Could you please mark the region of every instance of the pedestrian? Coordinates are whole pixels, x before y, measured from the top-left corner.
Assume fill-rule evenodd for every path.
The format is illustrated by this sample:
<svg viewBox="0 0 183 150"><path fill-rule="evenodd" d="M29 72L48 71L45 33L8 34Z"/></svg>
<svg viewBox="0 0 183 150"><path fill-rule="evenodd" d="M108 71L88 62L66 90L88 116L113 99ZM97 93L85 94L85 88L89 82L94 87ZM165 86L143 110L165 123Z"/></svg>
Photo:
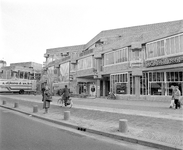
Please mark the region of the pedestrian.
<svg viewBox="0 0 183 150"><path fill-rule="evenodd" d="M180 100L179 102L181 94L181 93L178 87L179 86L175 86L174 96L175 104L175 108L176 110L179 106L180 109Z"/></svg>
<svg viewBox="0 0 183 150"><path fill-rule="evenodd" d="M69 88L68 90L67 85L65 85L65 87L62 91L63 97L62 97L64 101L65 105L66 106L67 106L67 102L69 98Z"/></svg>
<svg viewBox="0 0 183 150"><path fill-rule="evenodd" d="M50 102L52 102L52 95L49 87L47 86L45 86L44 96L43 103L43 109L45 109L45 112L43 113L48 113L48 109L50 108Z"/></svg>
<svg viewBox="0 0 183 150"><path fill-rule="evenodd" d="M45 87L43 85L41 90L42 96L42 101L44 101L44 97Z"/></svg>
<svg viewBox="0 0 183 150"><path fill-rule="evenodd" d="M173 108L175 104L174 96L175 86L172 85L171 87L172 91L172 95L171 99L170 106L169 108Z"/></svg>

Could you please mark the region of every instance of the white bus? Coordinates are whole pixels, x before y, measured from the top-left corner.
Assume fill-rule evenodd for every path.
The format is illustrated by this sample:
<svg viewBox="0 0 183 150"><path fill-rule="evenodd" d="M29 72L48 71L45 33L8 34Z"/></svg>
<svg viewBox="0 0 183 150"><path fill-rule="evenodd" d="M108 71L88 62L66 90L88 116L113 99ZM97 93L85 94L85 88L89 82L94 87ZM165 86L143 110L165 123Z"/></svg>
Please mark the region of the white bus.
<svg viewBox="0 0 183 150"><path fill-rule="evenodd" d="M15 93L24 94L22 93L27 92L31 93L31 92L35 93L36 91L36 80L19 79L0 79L0 93L9 93L7 92Z"/></svg>

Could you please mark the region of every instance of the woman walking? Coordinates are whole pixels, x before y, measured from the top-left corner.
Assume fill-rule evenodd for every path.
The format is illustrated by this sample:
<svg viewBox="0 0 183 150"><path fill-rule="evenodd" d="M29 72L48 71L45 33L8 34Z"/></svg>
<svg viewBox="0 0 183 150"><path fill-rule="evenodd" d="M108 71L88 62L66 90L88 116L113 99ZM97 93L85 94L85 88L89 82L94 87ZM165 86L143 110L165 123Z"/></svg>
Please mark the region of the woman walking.
<svg viewBox="0 0 183 150"><path fill-rule="evenodd" d="M181 93L179 89L178 90L178 86L175 86L174 96L175 108L176 109L179 107L180 108L179 100L181 95Z"/></svg>
<svg viewBox="0 0 183 150"><path fill-rule="evenodd" d="M43 109L45 109L45 112L43 113L48 113L48 109L50 108L50 102L52 102L52 98L50 90L48 86L45 86L45 89L43 99Z"/></svg>

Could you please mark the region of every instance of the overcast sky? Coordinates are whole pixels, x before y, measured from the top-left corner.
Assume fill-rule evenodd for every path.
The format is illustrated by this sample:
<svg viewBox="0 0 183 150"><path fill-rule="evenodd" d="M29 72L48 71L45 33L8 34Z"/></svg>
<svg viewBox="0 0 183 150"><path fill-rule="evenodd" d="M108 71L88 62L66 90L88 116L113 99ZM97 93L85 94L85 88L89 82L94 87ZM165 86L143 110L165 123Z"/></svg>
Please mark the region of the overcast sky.
<svg viewBox="0 0 183 150"><path fill-rule="evenodd" d="M183 0L0 0L0 60L5 60L7 64L19 62L26 62L30 61L40 63L42 64L45 60L44 55L46 53L46 49L76 45L85 44L100 32L104 30L127 27L155 23L179 20L183 19Z"/></svg>

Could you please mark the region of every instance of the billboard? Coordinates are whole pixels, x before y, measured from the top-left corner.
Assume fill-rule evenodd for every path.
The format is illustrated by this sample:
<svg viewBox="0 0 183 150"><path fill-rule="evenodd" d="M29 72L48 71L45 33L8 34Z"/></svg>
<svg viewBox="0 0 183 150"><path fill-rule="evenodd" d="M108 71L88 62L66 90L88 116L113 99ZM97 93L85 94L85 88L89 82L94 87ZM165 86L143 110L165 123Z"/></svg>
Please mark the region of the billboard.
<svg viewBox="0 0 183 150"><path fill-rule="evenodd" d="M69 82L69 62L65 63L60 65L60 75L59 76L60 82Z"/></svg>

